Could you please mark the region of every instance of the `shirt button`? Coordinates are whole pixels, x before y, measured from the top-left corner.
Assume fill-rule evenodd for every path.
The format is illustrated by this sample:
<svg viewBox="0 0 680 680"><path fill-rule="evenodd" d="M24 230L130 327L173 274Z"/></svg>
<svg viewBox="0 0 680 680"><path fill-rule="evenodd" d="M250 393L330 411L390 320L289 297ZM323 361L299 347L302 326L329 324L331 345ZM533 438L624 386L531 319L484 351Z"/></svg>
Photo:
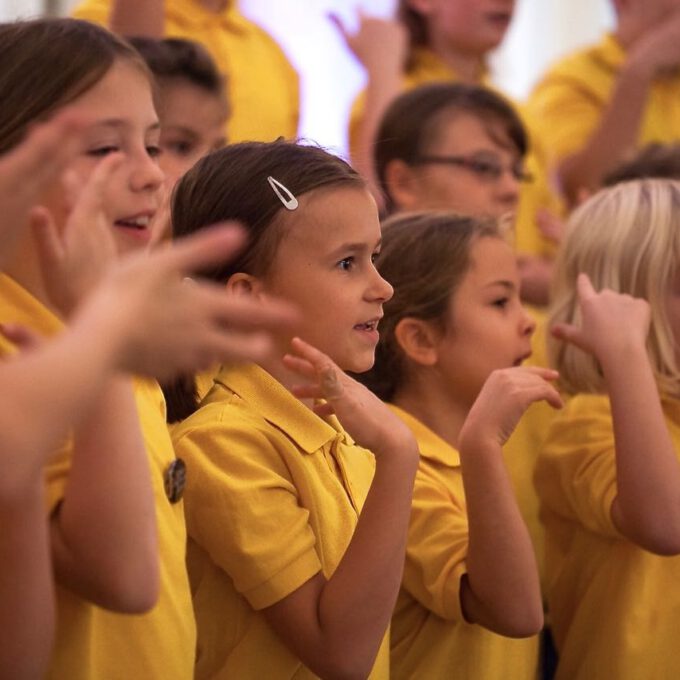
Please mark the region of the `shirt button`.
<svg viewBox="0 0 680 680"><path fill-rule="evenodd" d="M172 504L177 503L182 497L186 482L186 466L184 462L181 458L177 458L167 466L164 476L164 486L167 497Z"/></svg>

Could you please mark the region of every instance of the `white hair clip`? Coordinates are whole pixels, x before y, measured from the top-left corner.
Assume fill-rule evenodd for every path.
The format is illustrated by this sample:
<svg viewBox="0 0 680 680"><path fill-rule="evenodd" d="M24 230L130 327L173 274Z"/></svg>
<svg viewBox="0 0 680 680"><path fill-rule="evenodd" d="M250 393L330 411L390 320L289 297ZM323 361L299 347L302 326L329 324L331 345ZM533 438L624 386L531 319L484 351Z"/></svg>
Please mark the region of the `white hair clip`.
<svg viewBox="0 0 680 680"><path fill-rule="evenodd" d="M275 193L287 210L292 211L298 208L298 200L282 183L270 176L268 176L267 180Z"/></svg>

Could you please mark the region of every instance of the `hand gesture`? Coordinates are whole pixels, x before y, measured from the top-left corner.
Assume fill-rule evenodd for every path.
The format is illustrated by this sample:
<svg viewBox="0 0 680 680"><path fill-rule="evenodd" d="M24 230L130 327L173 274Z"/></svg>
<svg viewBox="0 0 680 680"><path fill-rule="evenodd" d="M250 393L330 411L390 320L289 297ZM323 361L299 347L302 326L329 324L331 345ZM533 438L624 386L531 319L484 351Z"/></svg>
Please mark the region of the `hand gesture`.
<svg viewBox="0 0 680 680"><path fill-rule="evenodd" d="M117 366L124 371L152 376L162 380L204 369L223 361L261 361L272 349L271 331L284 327L295 319L295 313L290 306L276 302L261 302L245 297L230 295L223 286L185 279L188 275L206 267L229 259L242 247L244 239L243 230L233 225L209 229L175 243L164 245L149 253L145 251L126 256L111 270L77 315L76 323L89 323L96 327L109 329L109 335L119 346Z"/></svg>
<svg viewBox="0 0 680 680"><path fill-rule="evenodd" d="M514 367L493 371L485 382L464 423L459 438L459 445L461 449L473 440L493 440L501 447L509 438L523 414L532 403L543 400L555 408L561 408L563 403L559 393L551 383L557 379L559 373L551 369L536 367Z"/></svg>
<svg viewBox="0 0 680 680"><path fill-rule="evenodd" d="M283 360L286 367L308 380L307 384L293 388L293 392L298 398L324 401L315 405L313 410L322 417L335 413L343 426L358 444L372 451L378 459L382 454L394 455L396 451L403 451L408 455L418 451L413 435L403 422L390 411L384 403L365 387L347 375L329 357L299 338L293 338L290 354L285 355Z"/></svg>
<svg viewBox="0 0 680 680"><path fill-rule="evenodd" d="M655 25L653 29L648 31L635 43L630 51L629 62L643 68L647 72L654 76L676 70L680 65L680 11L676 10L665 20Z"/></svg>
<svg viewBox="0 0 680 680"><path fill-rule="evenodd" d="M106 213L104 206L104 195L109 180L122 161L121 154L111 154L101 161L84 187L79 187L72 175L67 174L64 178L66 193L72 206L64 226L59 230L54 215L41 205L31 211L31 223L35 237L45 286L52 303L65 316L69 316L79 303L117 258L115 242L110 227L111 218Z"/></svg>
<svg viewBox="0 0 680 680"><path fill-rule="evenodd" d="M69 111L64 111L52 120L31 129L27 137L15 148L0 157L0 197L2 205L2 222L0 228L0 257L11 253L16 240L26 226L30 211L40 200L45 190L60 177L67 164L78 152L83 123L77 119Z"/></svg>
<svg viewBox="0 0 680 680"><path fill-rule="evenodd" d="M647 340L650 323L650 309L648 301L606 289L596 293L587 274L581 273L577 280L577 293L581 316L581 325L557 324L551 329L554 336L572 344L594 356L600 361L618 353L619 349L630 345L644 347Z"/></svg>
<svg viewBox="0 0 680 680"><path fill-rule="evenodd" d="M350 33L346 26L339 16L330 13L329 19L336 27L342 36L347 46L369 73L374 74L392 73L400 75L405 65L408 48L408 33L405 27L398 21L368 16L360 11L359 16L359 29L354 33Z"/></svg>

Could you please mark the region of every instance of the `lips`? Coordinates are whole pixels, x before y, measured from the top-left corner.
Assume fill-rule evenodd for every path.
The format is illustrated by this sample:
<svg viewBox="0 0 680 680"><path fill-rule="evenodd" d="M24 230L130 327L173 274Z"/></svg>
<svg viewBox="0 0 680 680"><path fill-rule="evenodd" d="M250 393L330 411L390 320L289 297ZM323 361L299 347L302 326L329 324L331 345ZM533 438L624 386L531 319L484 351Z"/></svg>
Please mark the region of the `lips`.
<svg viewBox="0 0 680 680"><path fill-rule="evenodd" d="M513 366L518 366L522 365L523 362L531 356L532 353L533 352L529 351L524 354L516 359L513 363Z"/></svg>
<svg viewBox="0 0 680 680"><path fill-rule="evenodd" d="M128 228L142 231L147 229L152 219L152 215L148 213L122 218L115 221L115 226Z"/></svg>
<svg viewBox="0 0 680 680"><path fill-rule="evenodd" d="M377 331L379 321L381 317L377 317L367 321L354 326L355 329L365 331Z"/></svg>

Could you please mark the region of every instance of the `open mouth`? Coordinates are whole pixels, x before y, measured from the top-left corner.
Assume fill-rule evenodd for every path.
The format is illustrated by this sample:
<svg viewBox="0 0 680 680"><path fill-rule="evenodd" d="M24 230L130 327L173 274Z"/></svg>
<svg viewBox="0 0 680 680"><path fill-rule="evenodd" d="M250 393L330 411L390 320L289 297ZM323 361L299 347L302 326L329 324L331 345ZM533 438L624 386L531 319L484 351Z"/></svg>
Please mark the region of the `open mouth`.
<svg viewBox="0 0 680 680"><path fill-rule="evenodd" d="M527 359L531 356L532 352L528 352L518 358L513 362L513 366L518 367L516 366L521 366L526 359Z"/></svg>
<svg viewBox="0 0 680 680"><path fill-rule="evenodd" d="M377 331L378 325L380 319L376 318L360 324L357 324L353 327L357 330L366 331Z"/></svg>
<svg viewBox="0 0 680 680"><path fill-rule="evenodd" d="M143 215L141 216L125 218L115 221L115 226L127 228L142 231L147 229L151 221L151 217L148 215Z"/></svg>

